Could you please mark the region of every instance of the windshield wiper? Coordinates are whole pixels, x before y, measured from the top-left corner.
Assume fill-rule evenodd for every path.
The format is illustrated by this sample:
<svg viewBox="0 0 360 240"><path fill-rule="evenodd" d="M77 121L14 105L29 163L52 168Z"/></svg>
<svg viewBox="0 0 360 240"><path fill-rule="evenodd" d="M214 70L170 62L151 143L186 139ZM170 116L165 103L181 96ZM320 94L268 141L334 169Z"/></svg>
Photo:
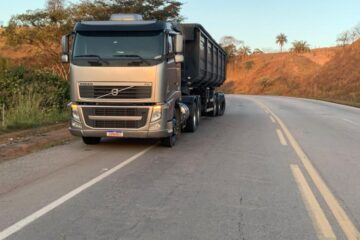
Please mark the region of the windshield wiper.
<svg viewBox="0 0 360 240"><path fill-rule="evenodd" d="M136 58L140 60L148 65L151 65L151 63L147 60L139 55L128 55L124 54L126 55L118 54L120 55L113 55L113 57L115 57L122 58L120 57L127 58Z"/></svg>
<svg viewBox="0 0 360 240"><path fill-rule="evenodd" d="M109 62L105 60L98 55L93 54L90 54L86 55L78 55L73 57L76 58L97 58L98 62L102 62L106 64L107 65L109 65Z"/></svg>

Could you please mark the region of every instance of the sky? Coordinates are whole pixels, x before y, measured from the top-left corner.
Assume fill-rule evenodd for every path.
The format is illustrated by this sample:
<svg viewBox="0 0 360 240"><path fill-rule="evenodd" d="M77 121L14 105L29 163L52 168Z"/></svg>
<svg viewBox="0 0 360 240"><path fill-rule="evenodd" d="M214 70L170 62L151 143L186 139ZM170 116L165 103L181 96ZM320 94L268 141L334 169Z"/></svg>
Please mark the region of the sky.
<svg viewBox="0 0 360 240"><path fill-rule="evenodd" d="M290 43L295 40L305 40L310 44L312 48L333 46L336 45L336 38L342 32L350 29L360 23L360 0L179 0L184 3L181 14L186 18L185 22L192 22L201 23L215 39L220 40L222 36L229 35L243 41L253 49L258 48L270 51L278 49L274 38L280 33L285 33L288 37L289 43L287 47L290 47ZM45 4L45 0L12 0L10 1L0 0L0 20L6 24L12 15L23 13L29 9L34 9L43 8Z"/></svg>

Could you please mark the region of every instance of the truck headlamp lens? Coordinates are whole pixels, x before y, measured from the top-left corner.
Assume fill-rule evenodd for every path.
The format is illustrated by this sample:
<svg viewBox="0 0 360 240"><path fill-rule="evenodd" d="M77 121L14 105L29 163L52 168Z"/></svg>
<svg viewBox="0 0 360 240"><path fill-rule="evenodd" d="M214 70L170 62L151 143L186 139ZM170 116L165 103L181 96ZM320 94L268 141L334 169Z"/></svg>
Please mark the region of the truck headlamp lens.
<svg viewBox="0 0 360 240"><path fill-rule="evenodd" d="M161 119L162 115L162 110L161 106L156 106L154 107L153 108L152 116L151 118L151 122L154 122L160 119Z"/></svg>
<svg viewBox="0 0 360 240"><path fill-rule="evenodd" d="M74 120L71 120L71 126L74 128L82 128L82 127L81 123Z"/></svg>
<svg viewBox="0 0 360 240"><path fill-rule="evenodd" d="M79 113L78 106L74 104L72 104L71 107L72 119L78 122L80 122L80 117Z"/></svg>

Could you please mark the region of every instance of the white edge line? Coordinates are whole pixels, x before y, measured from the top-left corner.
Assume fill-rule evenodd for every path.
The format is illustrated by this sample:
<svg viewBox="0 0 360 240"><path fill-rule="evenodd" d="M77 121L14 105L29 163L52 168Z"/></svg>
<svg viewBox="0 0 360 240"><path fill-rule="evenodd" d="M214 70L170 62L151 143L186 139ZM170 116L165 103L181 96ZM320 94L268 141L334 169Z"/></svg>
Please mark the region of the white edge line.
<svg viewBox="0 0 360 240"><path fill-rule="evenodd" d="M155 145L149 147L138 153L116 166L104 173L94 178L88 182L73 190L65 195L54 201L42 208L30 215L12 225L0 232L0 240L4 240L11 235L17 232L29 224L40 218L42 216L48 213L54 209L77 195L87 189L109 176L132 162L143 155L154 147Z"/></svg>
<svg viewBox="0 0 360 240"><path fill-rule="evenodd" d="M344 118L342 118L342 120L357 126L358 124L357 125L354 121Z"/></svg>

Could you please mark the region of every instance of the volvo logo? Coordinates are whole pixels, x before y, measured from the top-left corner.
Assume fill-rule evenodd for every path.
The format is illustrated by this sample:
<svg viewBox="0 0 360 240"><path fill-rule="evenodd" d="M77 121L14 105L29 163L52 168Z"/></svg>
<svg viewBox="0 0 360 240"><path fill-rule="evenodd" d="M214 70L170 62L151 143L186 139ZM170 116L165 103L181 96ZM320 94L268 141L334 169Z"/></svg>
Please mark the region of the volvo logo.
<svg viewBox="0 0 360 240"><path fill-rule="evenodd" d="M120 90L115 88L111 90L111 95L114 96L118 96L119 92L119 91Z"/></svg>
<svg viewBox="0 0 360 240"><path fill-rule="evenodd" d="M101 96L97 97L97 99L103 98L107 96L111 96L110 95L114 97L119 96L120 93L127 90L136 87L134 86L127 86L129 87L120 88L122 89L115 88L111 89L110 92Z"/></svg>

